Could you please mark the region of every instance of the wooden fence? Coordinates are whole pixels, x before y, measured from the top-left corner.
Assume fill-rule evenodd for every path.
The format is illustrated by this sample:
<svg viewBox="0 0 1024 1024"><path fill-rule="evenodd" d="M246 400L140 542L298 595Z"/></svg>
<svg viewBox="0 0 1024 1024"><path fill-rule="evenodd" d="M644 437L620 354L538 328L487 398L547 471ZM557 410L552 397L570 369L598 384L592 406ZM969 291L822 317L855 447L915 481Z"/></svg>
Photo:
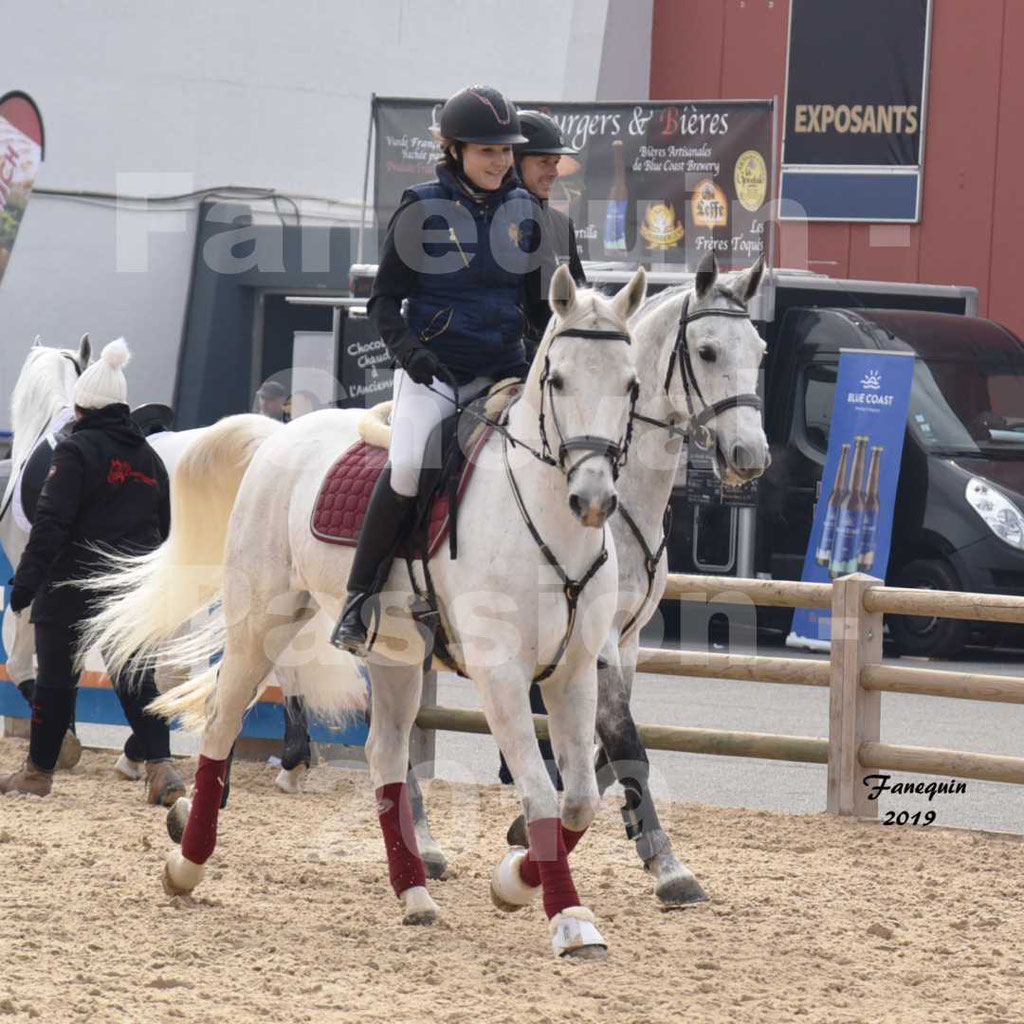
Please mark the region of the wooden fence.
<svg viewBox="0 0 1024 1024"><path fill-rule="evenodd" d="M638 726L646 747L654 749L828 764L827 809L836 814L877 817L879 802L866 799L871 789L863 781L867 775L898 771L1024 784L1024 758L880 743L880 693L891 692L1024 704L1024 681L1001 676L882 664L882 614L909 614L1024 624L1024 598L978 594L890 588L871 576L854 574L823 584L670 574L665 599L707 601L709 596L726 607L730 598L760 606L806 607L831 609L832 636L830 660L717 654L641 647L638 672L824 687L830 688L829 739L653 725ZM417 723L421 730L488 732L483 712L436 706L433 680L428 681ZM538 735L546 735L546 718L534 716Z"/></svg>

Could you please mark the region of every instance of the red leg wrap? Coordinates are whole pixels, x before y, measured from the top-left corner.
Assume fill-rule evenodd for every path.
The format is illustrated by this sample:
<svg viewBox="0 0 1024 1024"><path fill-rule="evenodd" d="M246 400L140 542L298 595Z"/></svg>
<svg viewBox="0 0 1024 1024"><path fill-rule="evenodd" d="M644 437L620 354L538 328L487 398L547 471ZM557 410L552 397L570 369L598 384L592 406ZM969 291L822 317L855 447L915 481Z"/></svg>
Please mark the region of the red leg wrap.
<svg viewBox="0 0 1024 1024"><path fill-rule="evenodd" d="M228 760L216 760L200 755L195 780L195 785L191 808L181 843L181 850L184 857L196 864L204 864L213 852L216 845L218 812L220 808Z"/></svg>
<svg viewBox="0 0 1024 1024"><path fill-rule="evenodd" d="M378 811L388 862L390 880L396 896L413 886L425 886L426 880L423 862L419 855L407 785L403 783L390 783L376 790Z"/></svg>
<svg viewBox="0 0 1024 1024"><path fill-rule="evenodd" d="M545 913L550 918L567 907L581 905L572 879L568 863L568 855L583 836L584 832L576 832L563 827L559 818L547 818L529 822L530 848L520 867L520 877L525 884L533 886L542 884Z"/></svg>

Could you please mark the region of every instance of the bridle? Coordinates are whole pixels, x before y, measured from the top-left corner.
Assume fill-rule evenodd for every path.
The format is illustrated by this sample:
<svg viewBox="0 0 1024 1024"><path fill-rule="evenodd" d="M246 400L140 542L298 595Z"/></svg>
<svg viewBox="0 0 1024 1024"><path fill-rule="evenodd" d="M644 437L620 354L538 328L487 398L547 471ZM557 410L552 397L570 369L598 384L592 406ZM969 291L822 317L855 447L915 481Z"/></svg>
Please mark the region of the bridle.
<svg viewBox="0 0 1024 1024"><path fill-rule="evenodd" d="M607 458L611 466L613 479L617 479L620 471L626 462L632 435L632 427L640 385L635 381L630 391L630 404L624 436L618 443L609 439L587 434L566 438L559 423L554 401L554 391L550 365L550 347L560 337L575 337L598 341L624 341L628 346L632 344L631 336L625 332L580 328L570 328L554 335L550 340L540 381L541 403L539 426L543 453L550 464L557 465L565 474L567 482L571 482L576 471L592 458ZM559 442L557 458L553 457L546 430L545 397L550 407L552 423ZM566 469L566 464L569 453L580 451L587 453Z"/></svg>
<svg viewBox="0 0 1024 1024"><path fill-rule="evenodd" d="M711 425L720 414L732 408L749 407L761 411L763 402L755 392L743 393L731 396L710 404L702 393L694 371L687 335L688 325L698 320L714 316L751 321L746 307L739 309L705 309L690 314L690 295L688 293L681 312L675 343L670 357L663 390L668 394L674 369L678 362L689 419L687 428L700 448L708 449L715 440L716 434ZM694 399L700 400L701 410L696 412ZM742 305L738 299L731 299L738 304Z"/></svg>

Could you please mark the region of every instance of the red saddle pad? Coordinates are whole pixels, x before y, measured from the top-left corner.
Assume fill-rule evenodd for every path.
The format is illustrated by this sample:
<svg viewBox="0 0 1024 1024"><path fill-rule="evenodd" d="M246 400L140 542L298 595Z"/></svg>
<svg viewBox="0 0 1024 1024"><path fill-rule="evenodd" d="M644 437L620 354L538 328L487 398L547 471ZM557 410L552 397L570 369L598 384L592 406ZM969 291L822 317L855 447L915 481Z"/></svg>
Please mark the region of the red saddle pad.
<svg viewBox="0 0 1024 1024"><path fill-rule="evenodd" d="M320 487L310 521L311 532L318 539L327 543L355 546L375 483L388 458L388 450L359 441L340 455L328 471ZM449 498L446 490L432 502L428 532L428 558L432 557L447 536L449 527ZM489 427L479 439L462 469L457 492L460 501L469 482L478 454L491 432Z"/></svg>

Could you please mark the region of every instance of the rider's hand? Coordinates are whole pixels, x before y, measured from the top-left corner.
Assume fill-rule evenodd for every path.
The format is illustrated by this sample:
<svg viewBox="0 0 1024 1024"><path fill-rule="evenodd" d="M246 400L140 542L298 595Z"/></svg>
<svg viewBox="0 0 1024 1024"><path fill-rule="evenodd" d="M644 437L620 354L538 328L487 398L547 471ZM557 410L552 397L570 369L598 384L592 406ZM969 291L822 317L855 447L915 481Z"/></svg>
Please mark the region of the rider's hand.
<svg viewBox="0 0 1024 1024"><path fill-rule="evenodd" d="M14 585L11 591L9 601L9 605L13 612L17 614L30 606L34 598L34 593L30 588L18 585Z"/></svg>
<svg viewBox="0 0 1024 1024"><path fill-rule="evenodd" d="M412 381L418 384L425 385L432 383L440 368L440 362L437 356L427 348L418 346L402 359L402 367Z"/></svg>

